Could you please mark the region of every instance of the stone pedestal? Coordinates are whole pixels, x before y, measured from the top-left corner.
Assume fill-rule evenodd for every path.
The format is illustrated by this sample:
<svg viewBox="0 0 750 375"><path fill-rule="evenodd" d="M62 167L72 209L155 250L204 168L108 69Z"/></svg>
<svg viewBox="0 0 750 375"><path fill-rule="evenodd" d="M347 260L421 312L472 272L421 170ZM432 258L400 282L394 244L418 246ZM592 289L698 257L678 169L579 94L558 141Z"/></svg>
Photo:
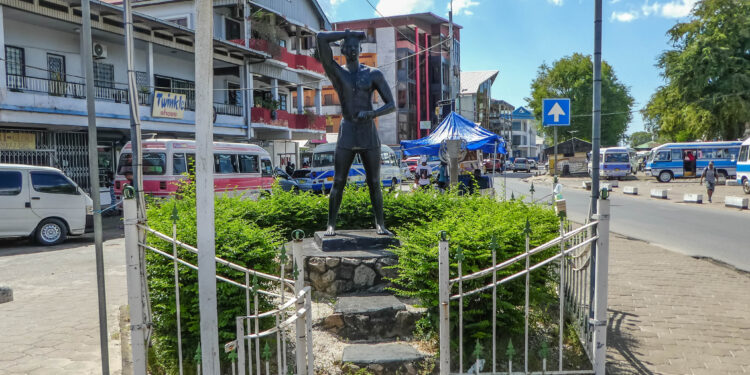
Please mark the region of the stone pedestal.
<svg viewBox="0 0 750 375"><path fill-rule="evenodd" d="M397 264L397 257L387 249L400 244L395 237L379 235L373 230L346 230L338 231L336 236L324 236L323 232L316 232L313 238L305 238L300 245L304 266L306 284L311 285L314 295L324 297L332 297L347 293L368 292L381 292L391 283L386 279L396 277L396 269L387 268ZM285 247L293 252L294 246L290 243Z"/></svg>

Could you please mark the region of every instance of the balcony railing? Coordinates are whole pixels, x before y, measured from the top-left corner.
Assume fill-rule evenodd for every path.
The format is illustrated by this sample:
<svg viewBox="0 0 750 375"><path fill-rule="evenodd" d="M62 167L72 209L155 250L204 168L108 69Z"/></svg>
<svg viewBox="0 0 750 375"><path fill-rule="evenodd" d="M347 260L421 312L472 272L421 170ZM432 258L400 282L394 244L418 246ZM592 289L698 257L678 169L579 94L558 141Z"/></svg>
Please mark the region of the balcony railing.
<svg viewBox="0 0 750 375"><path fill-rule="evenodd" d="M300 68L312 71L317 73L324 74L324 71L322 65L318 60L311 56L291 53L285 47L277 46L271 48L266 40L256 39L249 39L249 43L248 47L260 51L268 53L275 59L284 62L290 67L296 69ZM245 39L233 39L229 42L245 46Z"/></svg>
<svg viewBox="0 0 750 375"><path fill-rule="evenodd" d="M317 130L324 131L326 127L325 116L302 114L292 114L282 110L271 111L270 109L255 107L251 109L251 121L254 123L259 123L299 130Z"/></svg>
<svg viewBox="0 0 750 375"><path fill-rule="evenodd" d="M12 91L44 93L54 96L77 98L81 99L86 97L86 88L85 83L71 82L46 78L7 74L7 88ZM97 100L110 101L118 103L128 103L128 90L125 88L95 86L95 97ZM139 105L150 105L150 92L138 92Z"/></svg>
<svg viewBox="0 0 750 375"><path fill-rule="evenodd" d="M213 105L215 110L217 114L229 115L234 116L243 116L243 106L234 104L218 103L216 101Z"/></svg>

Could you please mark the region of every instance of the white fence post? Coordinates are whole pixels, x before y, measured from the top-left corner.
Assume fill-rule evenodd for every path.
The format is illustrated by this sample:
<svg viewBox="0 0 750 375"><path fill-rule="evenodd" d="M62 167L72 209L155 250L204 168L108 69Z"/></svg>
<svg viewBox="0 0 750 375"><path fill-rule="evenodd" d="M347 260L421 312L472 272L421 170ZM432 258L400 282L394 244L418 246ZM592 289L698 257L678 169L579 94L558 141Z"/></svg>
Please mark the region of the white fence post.
<svg viewBox="0 0 750 375"><path fill-rule="evenodd" d="M123 200L126 268L128 299L131 327L131 345L134 375L146 375L146 357L144 311L144 297L142 292L145 288L142 284L142 272L140 258L140 248L138 241L137 215L136 200L132 196L127 198L127 191Z"/></svg>
<svg viewBox="0 0 750 375"><path fill-rule="evenodd" d="M595 269L595 287L594 318L593 322L594 328L594 334L593 338L594 346L594 370L597 375L604 375L606 366L606 336L608 316L607 317L607 310L608 276L609 240L610 201L606 199L606 194L603 198L598 200L597 229L598 238L597 243Z"/></svg>
<svg viewBox="0 0 750 375"><path fill-rule="evenodd" d="M238 375L245 375L246 362L245 353L245 340L244 323L245 317L236 317L236 328L237 360L237 365Z"/></svg>
<svg viewBox="0 0 750 375"><path fill-rule="evenodd" d="M440 321L439 326L440 367L440 375L448 375L450 372L450 315L449 309L450 303L450 294L449 255L449 241L443 236L439 243L439 317Z"/></svg>
<svg viewBox="0 0 750 375"><path fill-rule="evenodd" d="M306 299L300 298L300 294L304 288L304 266L302 254L302 240L304 237L304 233L300 233L296 231L293 233L292 252L293 271L296 277L294 286L295 294L297 299L296 306L296 312L304 308ZM307 363L306 362L306 321L309 311L306 311L305 315L299 316L296 321L296 367L298 375L306 374Z"/></svg>

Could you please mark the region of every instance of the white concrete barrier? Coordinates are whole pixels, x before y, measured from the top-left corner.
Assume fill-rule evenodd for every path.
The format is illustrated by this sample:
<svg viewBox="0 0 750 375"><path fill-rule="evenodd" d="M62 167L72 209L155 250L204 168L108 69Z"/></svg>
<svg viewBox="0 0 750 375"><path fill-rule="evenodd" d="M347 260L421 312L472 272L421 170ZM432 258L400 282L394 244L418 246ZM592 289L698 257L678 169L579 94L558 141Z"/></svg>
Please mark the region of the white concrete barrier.
<svg viewBox="0 0 750 375"><path fill-rule="evenodd" d="M592 182L590 181L583 181L582 184L582 188L584 188L586 190L591 190Z"/></svg>
<svg viewBox="0 0 750 375"><path fill-rule="evenodd" d="M684 194L684 196L683 201L687 203L697 203L701 204L702 203L703 195L701 194Z"/></svg>
<svg viewBox="0 0 750 375"><path fill-rule="evenodd" d="M624 186L623 189L623 193L625 194L634 195L638 195L638 188L633 186Z"/></svg>
<svg viewBox="0 0 750 375"><path fill-rule="evenodd" d="M612 185L609 183L605 183L601 184L601 189L607 189L608 191L612 191Z"/></svg>
<svg viewBox="0 0 750 375"><path fill-rule="evenodd" d="M734 207L742 209L748 209L748 205L750 200L750 198L735 196L726 196L725 199L725 206L728 207Z"/></svg>
<svg viewBox="0 0 750 375"><path fill-rule="evenodd" d="M737 186L741 185L736 181L738 180L732 179L728 179L725 181L725 185L728 186Z"/></svg>
<svg viewBox="0 0 750 375"><path fill-rule="evenodd" d="M618 180L613 180L608 182L609 184L612 188L619 187L619 183Z"/></svg>
<svg viewBox="0 0 750 375"><path fill-rule="evenodd" d="M663 199L667 199L668 197L668 190L666 189L651 189L650 194L651 197L656 198Z"/></svg>

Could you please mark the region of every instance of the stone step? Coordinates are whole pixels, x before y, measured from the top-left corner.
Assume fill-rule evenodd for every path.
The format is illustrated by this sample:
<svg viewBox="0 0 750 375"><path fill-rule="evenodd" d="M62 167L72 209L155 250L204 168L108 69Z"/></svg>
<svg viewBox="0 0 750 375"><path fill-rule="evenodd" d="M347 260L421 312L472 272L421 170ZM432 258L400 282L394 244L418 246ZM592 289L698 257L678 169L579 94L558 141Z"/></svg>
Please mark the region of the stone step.
<svg viewBox="0 0 750 375"><path fill-rule="evenodd" d="M359 369L364 368L376 375L395 374L417 374L422 368L427 356L410 345L403 343L382 343L378 344L354 344L346 346L343 351L342 358L342 367L347 369L352 372L356 372Z"/></svg>
<svg viewBox="0 0 750 375"><path fill-rule="evenodd" d="M323 327L332 333L349 340L362 340L375 341L411 337L417 321L422 314L422 310L409 307L393 295L385 294L375 294L371 295L354 295L338 297L333 314L325 318L323 322Z"/></svg>

